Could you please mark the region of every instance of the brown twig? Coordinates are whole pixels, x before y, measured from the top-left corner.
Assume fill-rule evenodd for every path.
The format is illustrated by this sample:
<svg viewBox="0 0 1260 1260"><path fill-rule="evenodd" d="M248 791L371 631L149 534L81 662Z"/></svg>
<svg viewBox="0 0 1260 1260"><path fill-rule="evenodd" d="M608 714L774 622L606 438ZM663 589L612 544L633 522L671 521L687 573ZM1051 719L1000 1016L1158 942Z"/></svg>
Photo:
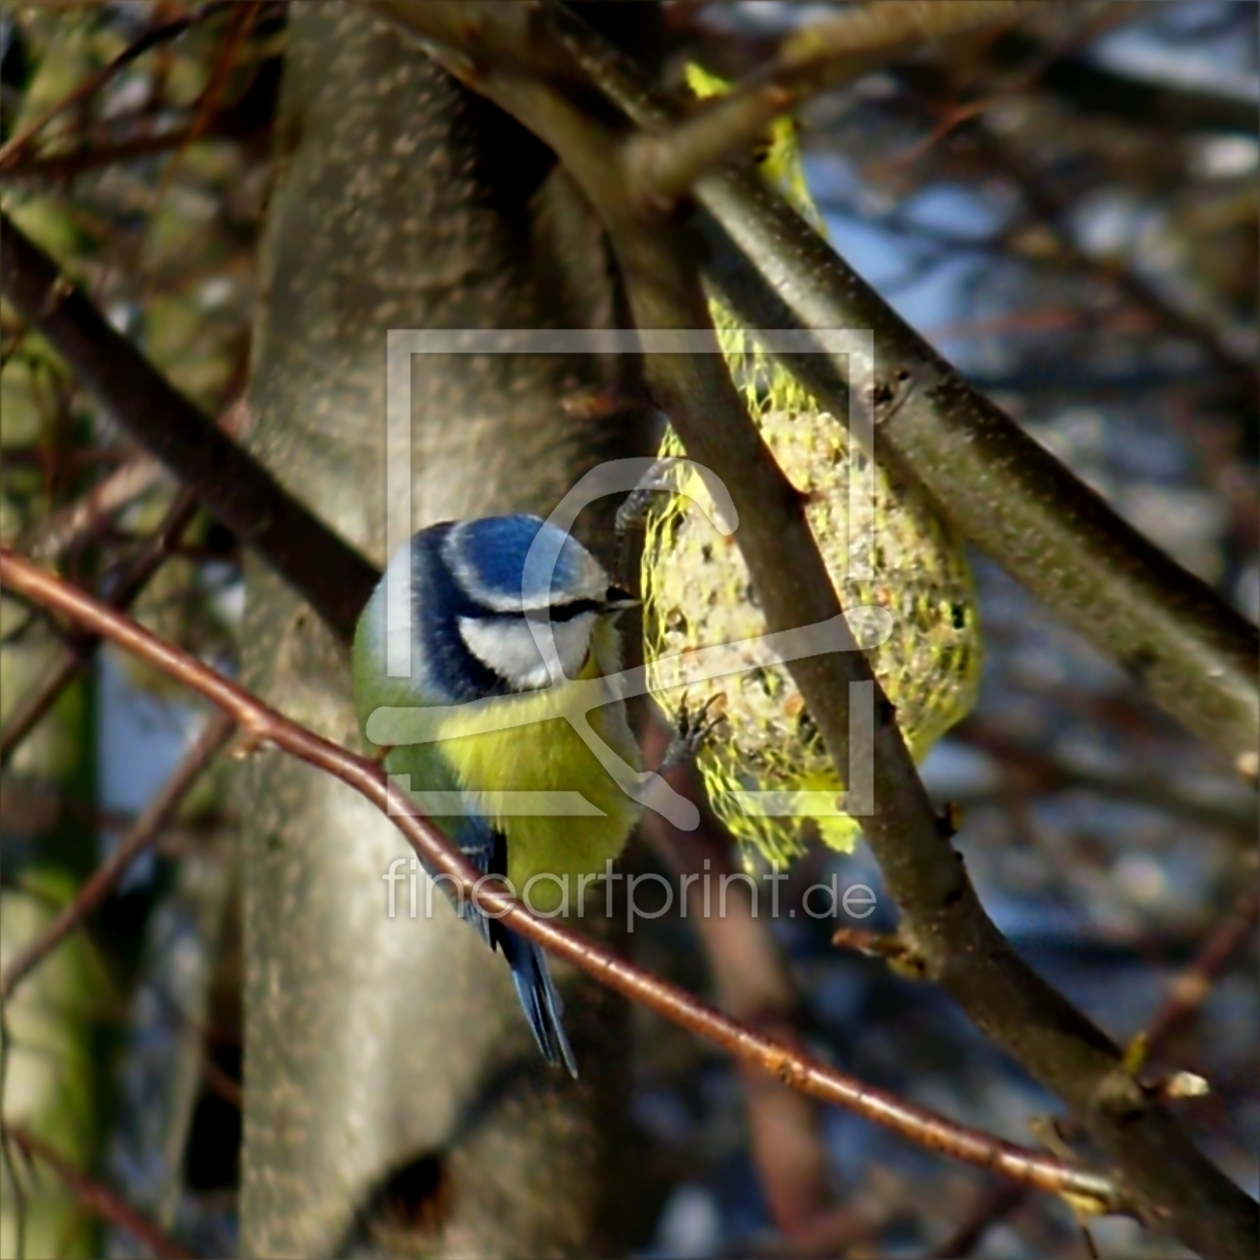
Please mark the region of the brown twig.
<svg viewBox="0 0 1260 1260"><path fill-rule="evenodd" d="M77 1169L51 1146L19 1126L8 1124L6 1130L11 1140L25 1155L48 1165L67 1186L81 1208L105 1221L128 1231L156 1256L165 1260L189 1260L190 1254L153 1223L134 1209L115 1192Z"/></svg>
<svg viewBox="0 0 1260 1260"><path fill-rule="evenodd" d="M264 0L237 0L228 19L226 32L210 68L209 79L196 105L193 120L163 171L149 209L149 220L153 219L172 185L187 149L205 133L211 124L240 47L257 19ZM136 240L137 250L142 249L145 236L143 232Z"/></svg>
<svg viewBox="0 0 1260 1260"><path fill-rule="evenodd" d="M4 1118L3 1106L7 1093L8 1072L13 1046L12 1032L9 1026L7 1005L0 1001L0 1171L7 1175L12 1189L12 1198L9 1206L14 1229L14 1253L16 1260L26 1260L26 1237L28 1217L28 1200L18 1172L17 1147L11 1128Z"/></svg>
<svg viewBox="0 0 1260 1260"><path fill-rule="evenodd" d="M886 160L881 164L885 171L911 165L923 154L937 145L956 128L990 110L996 105L1024 91L1043 78L1047 71L1068 53L1076 50L1121 24L1133 20L1139 11L1125 5L1104 6L1092 21L1071 32L1070 36L1043 46L1032 42L1026 59L979 99L953 104L928 134L904 152ZM1002 38L1018 38L1012 31Z"/></svg>
<svg viewBox="0 0 1260 1260"><path fill-rule="evenodd" d="M1173 303L1130 265L1095 258L1079 245L1067 222L1071 207L1064 204L1036 163L991 129L981 127L974 129L974 139L998 170L1003 171L1015 181L1038 225L1052 233L1058 252L1057 264L1097 277L1107 284L1125 301L1149 315L1158 327L1193 344L1222 378L1235 382L1253 407L1256 399L1254 365L1249 357L1230 348L1207 322Z"/></svg>
<svg viewBox="0 0 1260 1260"><path fill-rule="evenodd" d="M244 1091L241 1083L235 1079L215 1062L203 1049L201 1065L202 1074L206 1085L212 1092L237 1111L244 1111Z"/></svg>
<svg viewBox="0 0 1260 1260"><path fill-rule="evenodd" d="M3 173L5 179L13 181L60 181L103 167L170 152L209 140L247 141L259 135L270 123L265 97L271 86L267 80L257 81L239 100L214 111L207 119L199 116L191 124L185 123L154 134L127 135L118 139L104 139L63 151L18 155Z"/></svg>
<svg viewBox="0 0 1260 1260"><path fill-rule="evenodd" d="M208 4L186 16L152 26L96 73L89 76L32 120L0 148L0 174L14 165L33 139L51 119L73 106L85 101L97 92L123 69L144 53L161 44L177 38L218 12L235 8L234 0L213 0Z"/></svg>
<svg viewBox="0 0 1260 1260"><path fill-rule="evenodd" d="M632 173L631 182L646 200L666 205L690 191L697 181L747 150L776 119L795 109L812 96L868 74L912 47L1018 17L1045 4L1042 0L883 0L851 9L834 18L813 25L785 40L777 60L731 91L702 106L671 129L657 134L642 133L629 140L625 159Z"/></svg>
<svg viewBox="0 0 1260 1260"><path fill-rule="evenodd" d="M155 843L160 833L191 787L231 737L236 724L227 713L217 712L209 720L203 732L112 854L83 884L73 899L52 920L43 931L14 958L0 979L0 999L7 999L26 975L98 907L138 855Z"/></svg>
<svg viewBox="0 0 1260 1260"><path fill-rule="evenodd" d="M0 735L0 766L5 766L25 738L92 658L99 641L96 636L77 634L72 636L32 689L18 701ZM120 573L109 594L109 603L120 610L129 607L167 558L173 546L197 512L197 498L191 491L183 490L178 493L157 529Z"/></svg>
<svg viewBox="0 0 1260 1260"><path fill-rule="evenodd" d="M683 882L687 918L701 944L713 979L718 1007L751 1028L772 1035L797 1049L803 1044L795 1023L799 999L789 970L764 918L758 918L742 875L736 875L730 856L730 840L706 809L698 830L682 834L661 815L649 811L641 823L644 836ZM817 1104L741 1063L751 1149L771 1218L785 1238L793 1241L808 1234L819 1219L834 1209L827 1177L827 1159ZM723 890L723 913L704 915L700 891L716 879ZM666 737L660 727L654 727L645 753L649 763L665 754ZM677 770L666 777L677 790L686 792L686 773Z"/></svg>
<svg viewBox="0 0 1260 1260"><path fill-rule="evenodd" d="M213 124L194 137L192 126L183 126L154 135L134 136L111 143L94 143L89 147L31 157L17 157L4 174L9 180L63 180L95 169L181 149L195 140L216 139L216 128Z"/></svg>
<svg viewBox="0 0 1260 1260"><path fill-rule="evenodd" d="M953 1235L933 1254L936 1260L960 1260L973 1254L990 1228L1017 1210L1024 1202L1027 1196L1025 1188L1012 1183L1004 1183L987 1190Z"/></svg>
<svg viewBox="0 0 1260 1260"><path fill-rule="evenodd" d="M339 778L388 815L427 866L483 910L614 989L810 1095L884 1125L927 1148L1101 1210L1120 1210L1123 1200L1109 1178L960 1125L850 1078L709 1008L681 990L639 970L594 943L548 921L537 919L501 888L487 885L435 825L418 813L407 794L389 782L379 767L294 723L185 652L165 642L126 617L6 549L0 547L0 582L133 653L230 713L256 746L270 744Z"/></svg>
<svg viewBox="0 0 1260 1260"><path fill-rule="evenodd" d="M41 562L51 562L86 537L154 486L163 476L161 466L148 455L138 454L129 459L103 480L94 485L83 496L52 514L25 535L19 543L20 550Z"/></svg>
<svg viewBox="0 0 1260 1260"><path fill-rule="evenodd" d="M1144 1030L1147 1055L1164 1045L1196 1013L1210 993L1214 982L1255 930L1260 913L1260 889L1252 887L1246 890L1223 920L1216 926L1190 963L1173 977L1166 989L1164 998Z"/></svg>

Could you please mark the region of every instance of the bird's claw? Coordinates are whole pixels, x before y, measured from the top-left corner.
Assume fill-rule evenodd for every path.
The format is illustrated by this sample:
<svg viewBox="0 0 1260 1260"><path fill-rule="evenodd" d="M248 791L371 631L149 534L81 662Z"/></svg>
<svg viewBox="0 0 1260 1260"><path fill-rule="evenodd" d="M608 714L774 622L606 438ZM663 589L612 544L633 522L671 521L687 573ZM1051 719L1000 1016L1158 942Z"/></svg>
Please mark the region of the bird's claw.
<svg viewBox="0 0 1260 1260"><path fill-rule="evenodd" d="M674 470L679 461L674 455L656 459L616 511L615 530L618 539L624 539L627 535L644 526L657 493L673 494L677 492Z"/></svg>
<svg viewBox="0 0 1260 1260"><path fill-rule="evenodd" d="M727 718L722 709L725 699L723 693L716 693L708 698L698 709L692 710L685 694L680 704L676 729L658 771L662 775L667 775L672 771L689 764L694 760L712 733ZM719 710L711 717L710 712L716 706Z"/></svg>

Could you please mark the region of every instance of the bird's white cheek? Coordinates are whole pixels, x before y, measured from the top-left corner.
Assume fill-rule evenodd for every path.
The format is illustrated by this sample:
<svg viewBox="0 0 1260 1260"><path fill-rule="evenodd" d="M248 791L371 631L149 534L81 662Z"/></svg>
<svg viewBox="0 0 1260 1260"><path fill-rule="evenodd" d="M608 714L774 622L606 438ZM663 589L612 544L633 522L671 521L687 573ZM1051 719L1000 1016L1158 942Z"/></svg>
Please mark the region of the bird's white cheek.
<svg viewBox="0 0 1260 1260"><path fill-rule="evenodd" d="M516 690L531 690L549 685L552 681L531 629L524 619L497 618L493 619L461 618L459 624L461 636L472 654ZM586 659L594 614L584 614L569 621L552 623L551 630L558 658L566 677L575 678ZM538 626L540 636L546 636L547 627Z"/></svg>
<svg viewBox="0 0 1260 1260"><path fill-rule="evenodd" d="M573 679L580 673L586 662L591 643L591 638L597 616L592 612L582 614L567 621L553 622L551 627L558 656L567 678Z"/></svg>

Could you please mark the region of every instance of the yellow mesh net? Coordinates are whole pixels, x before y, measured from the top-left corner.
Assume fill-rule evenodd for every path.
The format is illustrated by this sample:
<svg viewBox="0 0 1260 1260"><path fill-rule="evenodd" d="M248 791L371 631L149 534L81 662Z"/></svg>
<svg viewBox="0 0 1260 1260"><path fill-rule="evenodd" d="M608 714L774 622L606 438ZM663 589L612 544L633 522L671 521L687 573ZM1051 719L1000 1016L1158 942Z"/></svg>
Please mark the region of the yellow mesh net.
<svg viewBox="0 0 1260 1260"><path fill-rule="evenodd" d="M870 477L865 453L854 448L846 428L820 406L799 382L761 350L729 309L714 300L709 306L729 369L768 447L791 483L808 498L806 517L845 610L874 606L890 614L891 634L868 654L916 761L974 704L981 658L981 640L970 572L959 541L917 489L896 481L878 464ZM697 648L752 639L767 632L752 583L734 537L723 536L710 522L714 506L699 476L685 475L675 496L658 496L646 515L642 577L647 675L653 695L673 719L712 699L725 718L702 749L696 762L714 811L736 837L778 864L800 852L812 822L827 845L848 852L860 826L836 807L843 784L785 666L763 667L708 680L693 660ZM821 222L804 184L792 122L778 123L760 167L820 232ZM697 95L709 95L725 85L691 66L688 81ZM685 453L671 429L662 442L661 456ZM860 476L872 490L850 497L850 480Z"/></svg>

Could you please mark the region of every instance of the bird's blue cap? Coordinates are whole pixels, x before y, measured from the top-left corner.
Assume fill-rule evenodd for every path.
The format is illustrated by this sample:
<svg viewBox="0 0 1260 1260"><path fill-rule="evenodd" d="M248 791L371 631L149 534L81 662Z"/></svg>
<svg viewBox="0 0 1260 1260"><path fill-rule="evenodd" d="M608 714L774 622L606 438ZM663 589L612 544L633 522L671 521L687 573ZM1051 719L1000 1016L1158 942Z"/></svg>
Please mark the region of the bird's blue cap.
<svg viewBox="0 0 1260 1260"><path fill-rule="evenodd" d="M444 559L466 593L481 605L500 612L519 612L568 602L604 599L608 590L608 576L592 555L567 532L533 515L518 514L463 522L452 527L443 546Z"/></svg>

